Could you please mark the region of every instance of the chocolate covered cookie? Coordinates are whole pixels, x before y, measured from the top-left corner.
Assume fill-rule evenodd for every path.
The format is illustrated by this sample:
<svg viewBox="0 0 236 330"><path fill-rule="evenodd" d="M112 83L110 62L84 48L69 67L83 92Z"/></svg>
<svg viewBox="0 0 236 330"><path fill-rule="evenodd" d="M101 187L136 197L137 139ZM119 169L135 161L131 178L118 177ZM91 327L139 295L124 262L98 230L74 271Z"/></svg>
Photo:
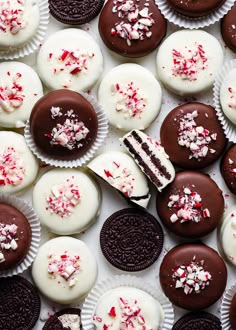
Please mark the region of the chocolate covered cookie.
<svg viewBox="0 0 236 330"><path fill-rule="evenodd" d="M231 302L229 316L230 323L232 330L235 330L236 328L236 293L233 297L232 301Z"/></svg>
<svg viewBox="0 0 236 330"><path fill-rule="evenodd" d="M214 315L207 312L201 311L199 312L195 312L189 313L180 318L174 325L172 329L173 330L193 330L197 329L202 330L221 330L222 328L219 318Z"/></svg>
<svg viewBox="0 0 236 330"><path fill-rule="evenodd" d="M122 270L129 271L139 271L145 269L153 264L157 259L162 251L164 238L162 229L156 218L144 210L132 208L127 208L114 213L106 220L101 230L100 237L100 242L102 251L107 260L114 266Z"/></svg>
<svg viewBox="0 0 236 330"><path fill-rule="evenodd" d="M233 144L226 152L223 157L220 166L220 168L222 176L226 184L230 191L234 194L236 194L236 144Z"/></svg>
<svg viewBox="0 0 236 330"><path fill-rule="evenodd" d="M227 14L225 15L221 21L221 34L224 41L229 48L235 53L236 53L236 3L235 3Z"/></svg>
<svg viewBox="0 0 236 330"><path fill-rule="evenodd" d="M43 327L43 330L52 330L75 329L82 329L82 327L80 319L80 309L76 308L66 308L57 312L49 318Z"/></svg>

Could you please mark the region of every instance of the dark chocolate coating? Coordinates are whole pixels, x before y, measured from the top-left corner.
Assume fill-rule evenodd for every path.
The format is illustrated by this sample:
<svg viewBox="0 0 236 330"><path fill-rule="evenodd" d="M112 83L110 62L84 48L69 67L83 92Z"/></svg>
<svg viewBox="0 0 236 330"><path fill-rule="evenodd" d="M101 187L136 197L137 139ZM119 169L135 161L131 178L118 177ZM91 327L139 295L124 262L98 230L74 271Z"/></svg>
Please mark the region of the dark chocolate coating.
<svg viewBox="0 0 236 330"><path fill-rule="evenodd" d="M41 98L33 107L30 117L30 130L34 141L38 148L46 155L53 159L62 160L74 160L84 155L92 145L96 139L98 126L98 122L96 113L92 105L80 94L74 91L61 89L61 90L52 91ZM58 123L62 124L65 120L65 116L57 117L52 120L50 111L52 107L60 107L62 113L64 114L70 110L74 110L74 113L78 115L80 121L82 121L89 130L89 132L85 139L79 141L82 145L82 147L70 150L65 147L58 145L50 145L50 139L44 134L49 134Z"/></svg>
<svg viewBox="0 0 236 330"><path fill-rule="evenodd" d="M182 237L193 239L195 238L199 238L212 232L218 225L222 218L224 210L224 200L222 194L222 192L214 181L207 175L199 172L191 171L183 171L177 173L173 182L168 185L162 192L157 195L157 200L156 204L157 208L157 212L162 222L168 230ZM191 191L196 192L201 196L202 210L208 209L210 213L210 217L204 218L201 212L201 217L199 222L189 221L182 223L179 220L173 223L171 222L170 218L173 213L177 212L177 208L168 208L169 197L174 194L183 194L183 188L189 188Z"/></svg>
<svg viewBox="0 0 236 330"><path fill-rule="evenodd" d="M17 238L17 244L18 246L16 250L8 249L10 250L2 249L0 247L0 251L4 254L5 261L0 264L0 270L6 270L11 268L21 263L28 252L31 242L31 229L27 219L25 217L18 209L9 205L1 203L0 206L0 223L7 224L14 224L18 226L16 238Z"/></svg>
<svg viewBox="0 0 236 330"><path fill-rule="evenodd" d="M189 17L200 17L211 14L213 12L221 6L225 1L226 0L167 0L167 4L168 3L172 6L174 10L183 15Z"/></svg>
<svg viewBox="0 0 236 330"><path fill-rule="evenodd" d="M153 13L152 16L155 22L150 29L152 36L143 40L131 40L131 45L128 47L127 40L117 36L111 34L111 30L117 22L123 22L127 23L128 21L126 17L122 18L119 18L117 13L112 13L113 4L113 0L108 0L101 12L98 25L100 35L103 41L108 48L118 54L124 56L135 58L144 56L152 52L160 43L165 36L167 27L167 23L165 19L162 15L154 1L155 0L148 0L149 4L149 12ZM140 9L144 8L144 4L148 1L146 0L133 1L138 4Z"/></svg>
<svg viewBox="0 0 236 330"><path fill-rule="evenodd" d="M51 15L56 19L61 22L65 24L71 24L71 25L88 23L98 15L102 8L105 0L93 0L92 5L90 1L86 0L49 0L49 7Z"/></svg>
<svg viewBox="0 0 236 330"><path fill-rule="evenodd" d="M226 184L230 191L234 194L236 194L236 172L233 172L234 169L236 169L236 144L233 144L226 152L223 157L221 161L220 168L222 176ZM231 163L232 161L232 165Z"/></svg>
<svg viewBox="0 0 236 330"><path fill-rule="evenodd" d="M156 218L144 210L133 208L127 208L114 213L106 220L101 230L100 237L100 242L102 251L107 260L114 266L125 271L139 271L145 269L153 264L157 259L162 251L164 238L162 229Z"/></svg>
<svg viewBox="0 0 236 330"><path fill-rule="evenodd" d="M166 254L160 267L160 283L165 294L174 305L189 310L195 311L207 308L218 300L224 292L227 280L227 269L223 260L216 251L209 247L202 244L187 244L175 247ZM195 262L200 262L204 259L204 271L208 271L212 277L210 284L198 293L193 291L191 294L185 294L183 288L175 288L175 284L176 280L172 277L173 273L173 270L182 265L189 265L192 261L195 256Z"/></svg>
<svg viewBox="0 0 236 330"><path fill-rule="evenodd" d="M223 18L221 21L221 31L222 37L227 46L235 53L236 53L236 3L235 3L230 10Z"/></svg>
<svg viewBox="0 0 236 330"><path fill-rule="evenodd" d="M236 330L236 293L233 297L231 304L229 313L229 317L230 323L232 330Z"/></svg>
<svg viewBox="0 0 236 330"><path fill-rule="evenodd" d="M64 330L64 329L68 330L70 328L65 328L59 320L58 317L67 314L72 314L81 316L80 315L80 309L76 308L65 308L57 312L49 318L46 322L43 327L43 330ZM82 330L82 325L80 327Z"/></svg>
<svg viewBox="0 0 236 330"><path fill-rule="evenodd" d="M1 278L0 281L0 329L9 330L17 329L18 330L32 330L38 319L40 311L40 298L34 286L28 281L22 277L18 276L12 276L14 277Z"/></svg>
<svg viewBox="0 0 236 330"><path fill-rule="evenodd" d="M178 320L174 325L172 329L173 330L221 330L222 328L221 323L219 318L214 315L207 312L201 311L197 312L192 312L185 315Z"/></svg>
<svg viewBox="0 0 236 330"><path fill-rule="evenodd" d="M192 102L184 104L173 109L166 117L161 126L160 135L161 143L163 146L171 161L178 166L183 168L190 169L203 168L211 164L218 159L223 152L227 141L224 132L213 107L199 102ZM198 111L198 117L194 118L197 126L202 126L210 131L210 135L216 132L217 138L208 144L208 148L214 149L216 153L210 153L209 150L205 158L194 158L188 159L191 154L190 149L179 145L177 138L178 138L179 124L181 118L188 113L191 113L196 110Z"/></svg>

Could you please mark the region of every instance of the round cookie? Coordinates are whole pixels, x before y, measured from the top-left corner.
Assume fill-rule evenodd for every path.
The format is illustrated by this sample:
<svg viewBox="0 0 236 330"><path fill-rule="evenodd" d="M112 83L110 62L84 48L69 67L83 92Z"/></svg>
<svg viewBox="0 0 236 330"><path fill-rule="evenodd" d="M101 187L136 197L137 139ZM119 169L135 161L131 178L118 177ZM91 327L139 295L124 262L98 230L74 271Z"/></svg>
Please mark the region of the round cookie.
<svg viewBox="0 0 236 330"><path fill-rule="evenodd" d="M172 329L173 330L191 330L195 329L206 330L222 330L220 319L214 315L207 312L201 311L197 312L195 312L189 313L180 318L174 325Z"/></svg>
<svg viewBox="0 0 236 330"><path fill-rule="evenodd" d="M33 140L39 150L47 157L58 160L74 160L84 155L90 148L96 139L98 126L98 121L96 113L91 103L90 103L80 94L76 92L62 89L48 93L35 104L32 110L30 118L30 129Z"/></svg>
<svg viewBox="0 0 236 330"><path fill-rule="evenodd" d="M42 46L39 51L37 59L37 65L38 73L42 81L49 89L54 90L60 89L62 88L77 91L88 91L97 81L99 79L103 69L103 57L100 48L93 38L86 32L82 30L73 28L69 28L55 32L49 37Z"/></svg>
<svg viewBox="0 0 236 330"><path fill-rule="evenodd" d="M1 74L0 79L0 126L5 127L23 127L27 119L29 118L31 110L33 106L39 98L43 96L43 90L41 82L36 72L29 66L23 63L17 62L2 62L0 65L0 70Z"/></svg>
<svg viewBox="0 0 236 330"><path fill-rule="evenodd" d="M153 264L157 259L162 251L164 238L163 231L156 218L144 210L132 208L127 208L114 213L105 221L101 230L100 237L101 250L108 261L114 266L125 271L139 271L147 268Z"/></svg>
<svg viewBox="0 0 236 330"><path fill-rule="evenodd" d="M32 39L36 32L38 28L40 20L40 14L38 5L38 1L34 0L27 0L23 1L15 0L1 0L0 7L0 23L1 27L0 32L0 50L7 50L11 48L21 47Z"/></svg>
<svg viewBox="0 0 236 330"><path fill-rule="evenodd" d="M210 14L220 7L226 0L209 0L205 1L199 0L167 0L167 3L177 12L185 16L189 17L193 17L195 18L204 16Z"/></svg>
<svg viewBox="0 0 236 330"><path fill-rule="evenodd" d="M31 242L31 229L27 219L25 217L18 209L9 205L0 202L0 271L7 270L12 268L20 264L25 257L28 252Z"/></svg>
<svg viewBox="0 0 236 330"><path fill-rule="evenodd" d="M118 0L108 0L102 10L100 16L98 26L100 35L103 41L108 48L120 55L133 58L145 56L153 51L160 44L166 33L167 23L156 5L154 0L138 0L121 2Z"/></svg>
<svg viewBox="0 0 236 330"><path fill-rule="evenodd" d="M40 247L32 267L32 274L34 282L43 295L44 295L49 299L60 304L72 304L84 299L95 283L97 276L97 266L95 258L88 248L86 244L80 240L70 237L57 237L46 242Z"/></svg>
<svg viewBox="0 0 236 330"><path fill-rule="evenodd" d="M235 330L236 328L236 294L235 294L232 299L230 307L229 316L230 323L232 330Z"/></svg>
<svg viewBox="0 0 236 330"><path fill-rule="evenodd" d="M156 330L160 329L164 319L164 313L161 304L149 294L142 290L132 287L122 287L122 286L106 291L100 298L95 309L93 317L94 328L98 330L108 329L108 325L111 325L111 329L120 329L120 324L124 325L124 329L129 329L129 325L132 324L132 329L149 329Z"/></svg>
<svg viewBox="0 0 236 330"><path fill-rule="evenodd" d="M18 329L19 330L32 330L37 321L39 317L41 303L40 298L35 288L29 281L22 277L18 276L12 276L14 277L1 278L0 285L0 328L6 330Z"/></svg>
<svg viewBox="0 0 236 330"><path fill-rule="evenodd" d="M197 102L183 104L173 109L165 118L161 126L160 134L161 142L171 161L180 167L188 169L204 168L218 159L222 154L227 142L223 129L216 115L215 109L209 105Z"/></svg>
<svg viewBox="0 0 236 330"><path fill-rule="evenodd" d="M236 3L234 3L234 4L228 12L223 18L221 21L221 34L224 41L229 48L235 53L236 53Z"/></svg>
<svg viewBox="0 0 236 330"><path fill-rule="evenodd" d="M99 87L98 94L98 99L104 110L107 115L109 123L117 128L125 131L129 131L133 129L138 129L142 130L148 127L155 119L159 113L162 100L162 91L159 83L152 74L152 73L145 68L137 64L131 63L126 63L118 66L109 71L103 78Z"/></svg>
<svg viewBox="0 0 236 330"><path fill-rule="evenodd" d="M61 235L69 235L78 233L86 229L95 221L99 211L101 198L98 188L93 180L83 172L76 169L53 169L42 176L35 186L33 192L33 204L36 212L40 219L41 224L47 227L49 231Z"/></svg>
<svg viewBox="0 0 236 330"><path fill-rule="evenodd" d="M223 157L220 165L221 174L229 190L234 194L236 194L236 165L235 167L236 161L236 144L233 144L226 152Z"/></svg>
<svg viewBox="0 0 236 330"><path fill-rule="evenodd" d="M79 1L67 0L49 0L49 7L51 15L60 22L67 24L73 25L84 24L89 22L95 18L99 13L103 6L105 0L97 0L93 1L92 6L90 2L86 0Z"/></svg>
<svg viewBox="0 0 236 330"><path fill-rule="evenodd" d="M193 95L204 91L210 88L213 84L216 75L220 69L223 63L223 51L221 46L217 39L210 34L202 30L189 30L185 29L172 33L161 45L157 53L157 72L160 79L167 89L176 94L181 95Z"/></svg>
<svg viewBox="0 0 236 330"><path fill-rule="evenodd" d="M77 330L82 329L82 326L80 320L80 309L76 308L66 308L57 312L49 318L43 327L43 330L59 330L68 329Z"/></svg>
<svg viewBox="0 0 236 330"><path fill-rule="evenodd" d="M227 278L227 269L224 262L215 250L202 244L187 244L175 247L168 252L165 256L160 267L160 283L165 294L174 305L189 310L195 311L209 307L221 297L225 289Z"/></svg>
<svg viewBox="0 0 236 330"><path fill-rule="evenodd" d="M220 89L220 101L221 107L226 117L235 125L236 125L236 85L235 80L236 68L234 68L225 76L221 86Z"/></svg>
<svg viewBox="0 0 236 330"><path fill-rule="evenodd" d="M161 194L158 194L156 204L158 214L162 222L168 230L179 236L192 239L201 237L206 235L213 231L220 222L224 211L224 200L222 194L222 192L214 181L208 175L194 171L183 171L177 173L173 182L169 184Z"/></svg>
<svg viewBox="0 0 236 330"><path fill-rule="evenodd" d="M28 147L23 136L17 133L12 132L8 131L0 131L0 142L1 140L0 149L0 193L13 194L17 193L24 189L33 183L36 178L38 171L38 163Z"/></svg>

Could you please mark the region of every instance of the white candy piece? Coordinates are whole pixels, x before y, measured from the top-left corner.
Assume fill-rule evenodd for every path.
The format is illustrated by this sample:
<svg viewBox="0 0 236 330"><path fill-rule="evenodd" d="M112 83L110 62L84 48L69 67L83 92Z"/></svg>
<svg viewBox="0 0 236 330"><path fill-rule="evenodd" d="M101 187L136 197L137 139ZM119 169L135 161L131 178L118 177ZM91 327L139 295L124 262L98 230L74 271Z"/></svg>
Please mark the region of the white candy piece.
<svg viewBox="0 0 236 330"><path fill-rule="evenodd" d="M159 48L156 59L158 76L167 89L179 95L190 95L202 92L210 88L213 84L216 75L220 69L223 63L223 51L221 46L217 39L205 31L199 30L181 30L171 34L168 38L166 38Z"/></svg>
<svg viewBox="0 0 236 330"><path fill-rule="evenodd" d="M220 89L220 101L222 109L224 113L232 123L236 125L236 81L235 83L236 68L234 69L233 69L228 73L224 79Z"/></svg>

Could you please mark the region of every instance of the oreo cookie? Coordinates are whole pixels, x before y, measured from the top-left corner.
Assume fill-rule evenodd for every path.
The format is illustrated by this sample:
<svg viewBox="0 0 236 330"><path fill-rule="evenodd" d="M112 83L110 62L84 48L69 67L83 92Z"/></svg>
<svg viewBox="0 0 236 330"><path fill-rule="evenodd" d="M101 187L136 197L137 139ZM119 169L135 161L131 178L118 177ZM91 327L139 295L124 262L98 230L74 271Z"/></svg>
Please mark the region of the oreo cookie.
<svg viewBox="0 0 236 330"><path fill-rule="evenodd" d="M77 329L82 329L82 327L80 319L80 313L81 313L80 309L76 308L66 308L57 312L48 319L43 327L43 330L52 330Z"/></svg>
<svg viewBox="0 0 236 330"><path fill-rule="evenodd" d="M97 16L101 10L104 4L104 0L95 0L91 3L90 1L86 0L49 0L49 9L52 16L57 20L65 24L76 25L84 24L89 22Z"/></svg>
<svg viewBox="0 0 236 330"><path fill-rule="evenodd" d="M200 312L189 313L180 318L174 325L172 329L173 330L222 330L221 322L220 321L218 317L207 312L200 311Z"/></svg>
<svg viewBox="0 0 236 330"><path fill-rule="evenodd" d="M162 227L154 216L141 209L131 208L127 208L112 214L105 222L101 230L100 239L101 250L108 261L115 267L125 271L130 271L130 272L143 270L152 265L157 259L162 251L164 238Z"/></svg>
<svg viewBox="0 0 236 330"><path fill-rule="evenodd" d="M20 330L32 330L37 321L39 317L40 309L41 305L40 298L35 288L29 281L22 277L18 276L12 276L14 277L0 278L0 329L9 330L15 329Z"/></svg>

